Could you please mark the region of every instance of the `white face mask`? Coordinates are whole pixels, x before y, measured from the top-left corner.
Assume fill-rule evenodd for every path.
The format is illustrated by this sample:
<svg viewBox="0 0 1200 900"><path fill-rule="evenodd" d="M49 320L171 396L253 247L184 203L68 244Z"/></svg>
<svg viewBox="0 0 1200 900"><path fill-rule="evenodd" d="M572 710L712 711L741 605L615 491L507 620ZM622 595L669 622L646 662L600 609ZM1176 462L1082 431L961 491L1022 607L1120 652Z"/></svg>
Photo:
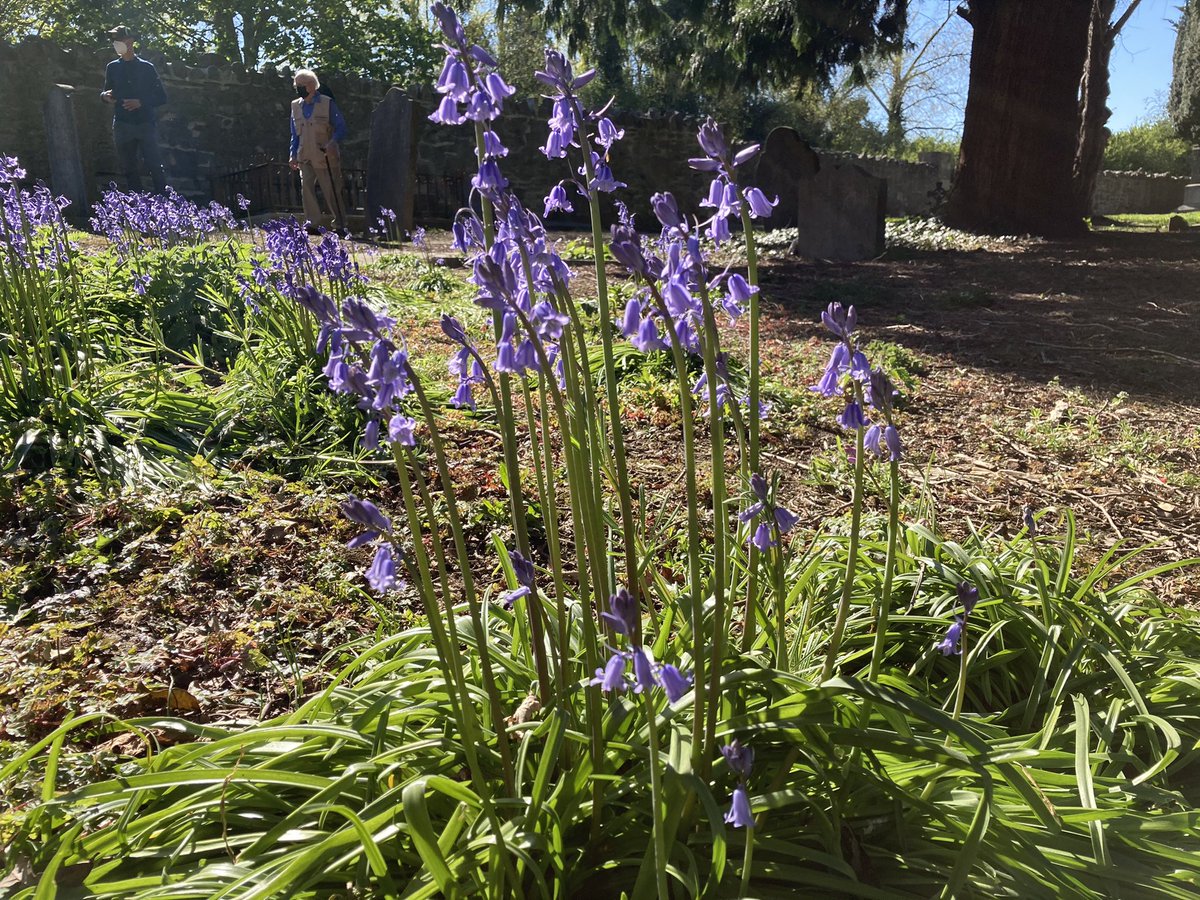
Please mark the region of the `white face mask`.
<svg viewBox="0 0 1200 900"><path fill-rule="evenodd" d="M127 47L126 43L115 41L112 44L115 54L116 52L119 56L123 56L126 53Z"/></svg>

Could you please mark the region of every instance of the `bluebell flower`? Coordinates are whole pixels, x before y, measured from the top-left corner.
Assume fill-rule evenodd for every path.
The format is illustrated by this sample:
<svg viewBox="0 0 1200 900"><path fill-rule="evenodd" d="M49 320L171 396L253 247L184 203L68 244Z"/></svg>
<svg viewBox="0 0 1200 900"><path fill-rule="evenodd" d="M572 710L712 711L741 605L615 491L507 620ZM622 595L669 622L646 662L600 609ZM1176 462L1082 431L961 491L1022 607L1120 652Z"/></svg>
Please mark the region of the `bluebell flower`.
<svg viewBox="0 0 1200 900"><path fill-rule="evenodd" d="M588 185L590 189L608 193L627 186L624 182L617 181L614 176L608 163L597 158L593 152L594 176Z"/></svg>
<svg viewBox="0 0 1200 900"><path fill-rule="evenodd" d="M624 129L618 129L606 116L599 120L597 128L598 132L595 140L598 145L609 151L614 143L624 137L625 133Z"/></svg>
<svg viewBox="0 0 1200 900"><path fill-rule="evenodd" d="M884 439L888 451L889 461L894 462L900 462L902 457L902 447L900 438L897 430L894 425L888 424L884 430Z"/></svg>
<svg viewBox="0 0 1200 900"><path fill-rule="evenodd" d="M690 690L693 680L691 676L681 673L678 668L673 665L668 664L662 666L658 674L658 679L666 694L670 703L676 702Z"/></svg>
<svg viewBox="0 0 1200 900"><path fill-rule="evenodd" d="M652 317L648 316L642 320L636 337L631 340L635 347L644 353L669 349L669 345L660 336L655 321Z"/></svg>
<svg viewBox="0 0 1200 900"><path fill-rule="evenodd" d="M765 552L772 547L777 546L777 542L773 538L773 534L771 526L768 523L764 522L758 525L751 539L752 544L761 552Z"/></svg>
<svg viewBox="0 0 1200 900"><path fill-rule="evenodd" d="M496 132L491 129L484 131L484 155L491 158L502 158L507 156L509 152L508 148L502 144Z"/></svg>
<svg viewBox="0 0 1200 900"><path fill-rule="evenodd" d="M375 591L382 594L393 590L397 590L403 587L403 582L397 577L396 564L394 556L395 551L391 543L385 542L379 546L372 563L366 574L367 581Z"/></svg>
<svg viewBox="0 0 1200 900"><path fill-rule="evenodd" d="M729 146L721 127L710 115L700 127L697 135L697 139L703 151L709 159L722 160L729 156Z"/></svg>
<svg viewBox="0 0 1200 900"><path fill-rule="evenodd" d="M774 201L769 201L763 191L756 187L748 189L745 194L746 199L752 218L766 218L771 216L774 208L780 202L777 195Z"/></svg>
<svg viewBox="0 0 1200 900"><path fill-rule="evenodd" d="M734 167L740 167L755 157L760 151L761 145L756 143L749 145L736 153L733 162Z"/></svg>
<svg viewBox="0 0 1200 900"><path fill-rule="evenodd" d="M552 187L549 194L545 199L545 206L543 216L549 216L553 211L572 212L573 208L563 184L559 183Z"/></svg>
<svg viewBox="0 0 1200 900"><path fill-rule="evenodd" d="M963 614L955 616L954 621L948 629L942 641L935 645L935 649L939 650L945 656L961 654L961 640L968 620L979 600L979 593L977 588L967 581L957 583L956 589L957 597L963 608Z"/></svg>
<svg viewBox="0 0 1200 900"><path fill-rule="evenodd" d="M935 649L939 650L944 656L956 655L961 652L960 642L965 622L964 616L956 615L954 621L948 629L942 641L935 645Z"/></svg>
<svg viewBox="0 0 1200 900"><path fill-rule="evenodd" d="M736 738L729 743L731 744L721 747L721 751L730 769L742 779L748 778L752 768L755 754L753 748L744 745Z"/></svg>
<svg viewBox="0 0 1200 900"><path fill-rule="evenodd" d="M624 654L618 652L611 654L604 667L596 669L594 678L589 682L593 685L600 685L603 692L622 691L626 688L625 675L627 659Z"/></svg>
<svg viewBox="0 0 1200 900"><path fill-rule="evenodd" d="M638 299L635 297L630 299L626 305L622 319L621 329L623 335L627 338L631 338L637 335L640 330L642 318L641 309L641 305Z"/></svg>
<svg viewBox="0 0 1200 900"><path fill-rule="evenodd" d="M451 96L445 95L442 99L435 111L428 116L428 120L437 124L450 125L459 125L466 121L466 117L459 112L458 104Z"/></svg>
<svg viewBox="0 0 1200 900"><path fill-rule="evenodd" d="M370 418L367 423L361 443L363 448L371 451L378 450L379 446L379 421L375 418Z"/></svg>
<svg viewBox="0 0 1200 900"><path fill-rule="evenodd" d="M654 675L654 665L652 656L647 648L640 646L635 646L631 652L634 673L635 693L652 690L658 683Z"/></svg>
<svg viewBox="0 0 1200 900"><path fill-rule="evenodd" d="M847 430L854 430L865 427L868 423L859 404L853 400L847 403L843 412L837 417L837 421L840 426Z"/></svg>
<svg viewBox="0 0 1200 900"><path fill-rule="evenodd" d="M846 341L850 340L856 328L856 311L853 305L845 309L841 303L831 302L822 314L822 321L826 328L836 336Z"/></svg>
<svg viewBox="0 0 1200 900"><path fill-rule="evenodd" d="M964 615L970 616L979 600L979 590L968 581L962 581L957 584L956 589L957 595L960 603L964 609Z"/></svg>
<svg viewBox="0 0 1200 900"><path fill-rule="evenodd" d="M452 8L439 1L430 5L430 11L435 17L443 34L447 40L459 46L464 46L466 42L465 32Z"/></svg>
<svg viewBox="0 0 1200 900"><path fill-rule="evenodd" d="M650 202L655 215L664 228L681 232L687 232L687 223L678 208L677 201L670 192L652 194Z"/></svg>
<svg viewBox="0 0 1200 900"><path fill-rule="evenodd" d="M735 827L754 828L754 820L746 789L740 783L733 791L730 810L724 817L725 822Z"/></svg>
<svg viewBox="0 0 1200 900"><path fill-rule="evenodd" d="M473 91L470 97L465 113L466 119L477 122L489 122L498 117L500 111L487 94L482 91Z"/></svg>
<svg viewBox="0 0 1200 900"><path fill-rule="evenodd" d="M501 191L508 187L509 183L500 170L499 166L492 158L481 163L478 173L472 179L472 186L486 197L493 198L498 196Z"/></svg>
<svg viewBox="0 0 1200 900"><path fill-rule="evenodd" d="M436 91L455 101L464 102L468 99L470 87L469 75L466 66L455 56L447 56L435 87Z"/></svg>
<svg viewBox="0 0 1200 900"><path fill-rule="evenodd" d="M754 759L753 748L743 746L738 739L734 739L730 744L722 747L721 751L729 767L738 777L738 783L733 792L731 807L724 820L735 827L753 827L754 823L746 787L746 781L750 775Z"/></svg>
<svg viewBox="0 0 1200 900"><path fill-rule="evenodd" d="M601 617L606 620L615 632L630 637L636 633L636 629L640 616L636 601L623 586L609 598L609 612L601 612Z"/></svg>
<svg viewBox="0 0 1200 900"><path fill-rule="evenodd" d="M484 80L484 87L498 112L502 111L503 100L515 93L515 88L507 84L499 72L495 71L488 73ZM487 64L494 68L496 64L494 60Z"/></svg>
<svg viewBox="0 0 1200 900"><path fill-rule="evenodd" d="M391 520L382 514L376 506L369 501L356 498L352 496L347 500L338 505L344 517L367 529L348 543L348 547L354 548L374 540L382 533L391 534L392 528Z"/></svg>
<svg viewBox="0 0 1200 900"><path fill-rule="evenodd" d="M774 516L779 530L781 534L786 534L791 531L798 521L799 517L788 510L778 506L774 511Z"/></svg>
<svg viewBox="0 0 1200 900"><path fill-rule="evenodd" d="M535 580L535 570L532 562L527 559L519 551L511 550L509 556L518 586L504 595L502 601L505 608L510 610L517 599L533 594L536 589Z"/></svg>
<svg viewBox="0 0 1200 900"><path fill-rule="evenodd" d="M405 446L415 446L416 442L415 436L416 420L401 414L397 414L390 419L388 431L390 440Z"/></svg>
<svg viewBox="0 0 1200 900"><path fill-rule="evenodd" d="M751 286L743 275L736 273L730 275L726 281L726 285L730 300L739 305L746 303L750 300L753 294L759 291L758 286Z"/></svg>

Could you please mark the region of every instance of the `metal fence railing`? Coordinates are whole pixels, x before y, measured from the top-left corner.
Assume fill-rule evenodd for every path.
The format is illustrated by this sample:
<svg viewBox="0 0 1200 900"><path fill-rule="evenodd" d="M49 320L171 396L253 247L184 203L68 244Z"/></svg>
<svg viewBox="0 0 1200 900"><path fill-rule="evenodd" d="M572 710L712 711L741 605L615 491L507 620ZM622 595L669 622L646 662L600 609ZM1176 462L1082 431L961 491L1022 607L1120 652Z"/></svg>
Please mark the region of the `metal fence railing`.
<svg viewBox="0 0 1200 900"><path fill-rule="evenodd" d="M303 206L299 173L291 170L287 163L267 161L214 177L212 181L213 198L238 213L237 198L239 193L250 201L249 212L256 215L263 213L296 213L302 211ZM348 215L361 215L365 204L366 186L366 170L343 168L343 203Z"/></svg>

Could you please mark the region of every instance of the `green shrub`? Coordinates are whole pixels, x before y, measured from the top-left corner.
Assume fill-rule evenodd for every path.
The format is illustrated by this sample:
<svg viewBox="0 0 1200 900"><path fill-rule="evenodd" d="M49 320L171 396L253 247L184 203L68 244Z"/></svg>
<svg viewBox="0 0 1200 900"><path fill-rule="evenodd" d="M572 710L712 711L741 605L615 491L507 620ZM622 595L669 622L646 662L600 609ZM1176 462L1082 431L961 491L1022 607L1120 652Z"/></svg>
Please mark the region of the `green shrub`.
<svg viewBox="0 0 1200 900"><path fill-rule="evenodd" d="M1131 171L1142 170L1147 172L1180 175L1189 175L1188 157L1189 145L1177 136L1166 117L1155 120L1136 124L1111 136L1104 155L1104 168L1116 171Z"/></svg>

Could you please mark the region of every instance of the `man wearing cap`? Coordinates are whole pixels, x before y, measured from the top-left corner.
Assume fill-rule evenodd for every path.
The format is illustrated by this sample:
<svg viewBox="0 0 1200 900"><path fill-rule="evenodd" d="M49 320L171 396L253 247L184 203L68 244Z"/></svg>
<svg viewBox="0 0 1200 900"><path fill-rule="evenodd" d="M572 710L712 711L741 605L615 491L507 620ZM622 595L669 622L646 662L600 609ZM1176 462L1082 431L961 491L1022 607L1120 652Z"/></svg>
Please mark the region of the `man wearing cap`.
<svg viewBox="0 0 1200 900"><path fill-rule="evenodd" d="M136 36L127 26L118 26L107 33L119 58L106 65L105 88L100 97L114 106L113 130L115 149L129 191L142 190L138 162L139 155L149 172L155 190L160 193L166 190L166 180L158 148L155 110L166 102L166 95L154 66L136 55L134 48Z"/></svg>
<svg viewBox="0 0 1200 900"><path fill-rule="evenodd" d="M346 133L346 123L335 101L330 97L319 92L320 82L312 69L300 69L295 74L293 83L298 96L291 104L291 119L290 167L301 174L302 194L305 217L312 227L327 225L332 219L341 233L346 230L341 163L339 146ZM319 181L326 205L333 208L323 214L314 191Z"/></svg>

